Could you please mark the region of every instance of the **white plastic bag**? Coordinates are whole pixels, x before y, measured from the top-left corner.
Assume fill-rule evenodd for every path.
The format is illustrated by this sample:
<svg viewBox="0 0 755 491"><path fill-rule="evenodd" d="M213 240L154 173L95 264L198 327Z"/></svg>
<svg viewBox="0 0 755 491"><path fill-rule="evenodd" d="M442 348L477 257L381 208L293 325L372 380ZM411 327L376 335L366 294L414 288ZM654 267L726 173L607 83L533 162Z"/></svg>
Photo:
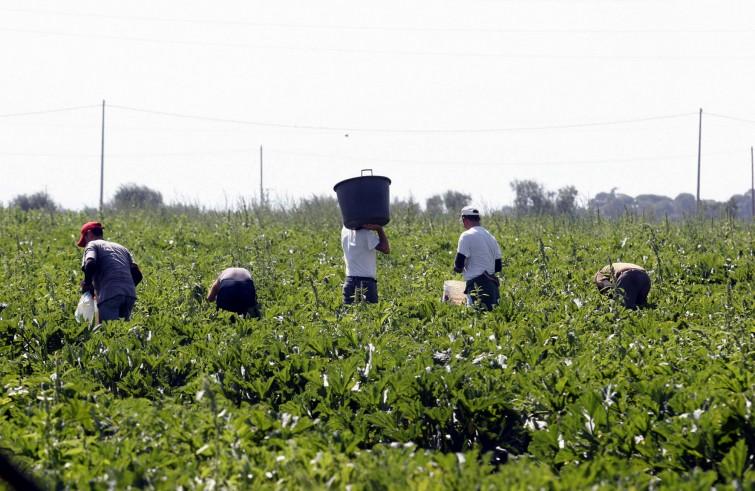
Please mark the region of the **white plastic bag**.
<svg viewBox="0 0 755 491"><path fill-rule="evenodd" d="M90 292L86 292L81 295L75 313L75 320L80 323L84 321L91 323L95 316L97 309L96 303L91 293Z"/></svg>
<svg viewBox="0 0 755 491"><path fill-rule="evenodd" d="M468 297L464 292L466 285L465 281L451 280L445 280L443 286L443 294L440 301L456 305L467 305L469 302Z"/></svg>

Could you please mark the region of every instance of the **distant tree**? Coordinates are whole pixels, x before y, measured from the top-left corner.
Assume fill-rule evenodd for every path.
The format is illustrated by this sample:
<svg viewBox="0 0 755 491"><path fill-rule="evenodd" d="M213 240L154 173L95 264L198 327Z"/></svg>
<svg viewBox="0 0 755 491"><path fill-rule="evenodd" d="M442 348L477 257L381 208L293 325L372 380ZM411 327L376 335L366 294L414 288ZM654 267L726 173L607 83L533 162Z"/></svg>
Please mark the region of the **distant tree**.
<svg viewBox="0 0 755 491"><path fill-rule="evenodd" d="M730 197L730 199L725 203L724 208L725 213L727 218L732 219L737 218L738 212L738 204L737 195Z"/></svg>
<svg viewBox="0 0 755 491"><path fill-rule="evenodd" d="M681 193L674 198L674 205L675 215L678 217L682 217L688 215L692 215L696 213L696 209L697 205L695 196L689 193Z"/></svg>
<svg viewBox="0 0 755 491"><path fill-rule="evenodd" d="M578 194L577 188L571 185L559 189L556 197L555 206L556 212L562 214L572 214L576 213L577 206L576 205L576 198Z"/></svg>
<svg viewBox="0 0 755 491"><path fill-rule="evenodd" d="M739 209L739 213L740 218L753 218L753 194L752 190L747 190L743 195L742 200L738 203L740 203Z"/></svg>
<svg viewBox="0 0 755 491"><path fill-rule="evenodd" d="M19 208L24 211L35 210L40 210L53 211L59 208L57 204L53 200L46 191L42 191L29 195L18 195L11 201L10 206Z"/></svg>
<svg viewBox="0 0 755 491"><path fill-rule="evenodd" d="M518 214L543 214L551 212L554 206L541 183L531 180L515 180L510 183L511 188L515 193L514 208Z"/></svg>
<svg viewBox="0 0 755 491"><path fill-rule="evenodd" d="M394 199L391 205L392 211L406 214L411 215L416 215L421 212L421 208L419 204L414 199L411 195L407 200Z"/></svg>
<svg viewBox="0 0 755 491"><path fill-rule="evenodd" d="M635 207L635 200L630 196L616 192L617 188L613 188L609 193L598 193L594 198L589 201L588 206L590 210L599 210L602 215L609 217L618 217L629 211L633 211Z"/></svg>
<svg viewBox="0 0 755 491"><path fill-rule="evenodd" d="M471 201L471 195L465 194L457 191L447 190L443 196L443 202L447 213L458 213L464 206L468 205Z"/></svg>
<svg viewBox="0 0 755 491"><path fill-rule="evenodd" d="M126 184L120 186L116 192L111 203L112 207L118 210L159 208L163 206L163 199L161 193L142 185L130 184Z"/></svg>
<svg viewBox="0 0 755 491"><path fill-rule="evenodd" d="M638 213L641 213L659 218L666 216L673 216L675 211L673 200L666 196L651 194L643 194L635 197L635 202Z"/></svg>
<svg viewBox="0 0 755 491"><path fill-rule="evenodd" d="M727 215L741 219L748 219L752 217L752 210L751 191L747 190L744 194L738 194L731 196L726 206Z"/></svg>
<svg viewBox="0 0 755 491"><path fill-rule="evenodd" d="M426 212L431 215L439 215L444 213L444 209L443 200L442 196L436 194L426 199Z"/></svg>
<svg viewBox="0 0 755 491"><path fill-rule="evenodd" d="M597 211L607 217L617 217L622 215L627 211L639 212L659 219L665 216L672 218L681 218L698 214L708 218L719 218L725 216L731 218L746 219L752 217L750 194L749 190L742 195L737 194L732 196L725 202L720 202L713 200L700 200L699 207L695 196L689 193L681 193L673 199L665 196L652 194L643 194L633 197L615 192L617 188L613 188L609 193L599 193L587 203L590 210Z"/></svg>
<svg viewBox="0 0 755 491"><path fill-rule="evenodd" d="M720 218L725 212L725 204L714 200L700 200L700 211L702 215L708 218Z"/></svg>
<svg viewBox="0 0 755 491"><path fill-rule="evenodd" d="M412 223L421 212L421 205L411 196L406 200L394 198L391 204L391 212L392 220L402 220L408 223Z"/></svg>

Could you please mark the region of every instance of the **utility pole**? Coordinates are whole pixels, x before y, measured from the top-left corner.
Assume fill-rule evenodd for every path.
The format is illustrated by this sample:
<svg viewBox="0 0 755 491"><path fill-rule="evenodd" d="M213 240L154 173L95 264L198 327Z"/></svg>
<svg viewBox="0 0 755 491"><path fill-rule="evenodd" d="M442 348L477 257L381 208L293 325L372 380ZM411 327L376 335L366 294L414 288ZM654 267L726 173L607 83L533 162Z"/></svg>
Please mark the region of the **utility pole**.
<svg viewBox="0 0 755 491"><path fill-rule="evenodd" d="M102 100L102 111L101 134L101 157L100 180L99 212L101 218L102 217L103 209L104 181L104 149L105 127L105 100Z"/></svg>
<svg viewBox="0 0 755 491"><path fill-rule="evenodd" d="M703 110L701 107L699 110L699 122L698 145L698 155L697 178L697 190L696 199L698 213L700 210L700 191L701 169L701 138L702 118L702 114Z"/></svg>
<svg viewBox="0 0 755 491"><path fill-rule="evenodd" d="M259 157L260 167L260 205L264 207L265 201L264 191L263 184L263 148L260 144L260 153Z"/></svg>

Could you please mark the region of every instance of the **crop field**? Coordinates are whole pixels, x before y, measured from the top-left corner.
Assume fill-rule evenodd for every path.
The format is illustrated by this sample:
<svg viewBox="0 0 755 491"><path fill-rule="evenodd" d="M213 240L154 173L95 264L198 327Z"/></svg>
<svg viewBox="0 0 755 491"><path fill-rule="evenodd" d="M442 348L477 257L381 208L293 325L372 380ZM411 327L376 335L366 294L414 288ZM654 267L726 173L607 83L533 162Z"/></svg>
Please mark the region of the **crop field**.
<svg viewBox="0 0 755 491"><path fill-rule="evenodd" d="M392 254L378 258L379 304L341 307L343 265L338 212L301 209L293 213L258 210L197 214L139 213L105 216L105 237L129 247L144 274L133 319L90 327L76 322L73 315L79 296L81 250L74 245L82 222L94 218L70 212L41 214L0 208L0 303L6 305L0 313L0 450L49 489L551 489L753 489L755 485L755 331L753 286L755 275L754 227L751 223L690 219L680 223L650 222L631 215L614 222L599 219L484 217L483 224L497 237L503 252L502 303L489 314L439 302L444 279L461 279L451 271L461 225L452 217L433 218L397 211L387 228ZM591 277L611 259L645 265L652 279L651 307L632 312L596 290ZM251 269L263 309L263 319L240 319L205 302L208 285L228 265Z"/></svg>

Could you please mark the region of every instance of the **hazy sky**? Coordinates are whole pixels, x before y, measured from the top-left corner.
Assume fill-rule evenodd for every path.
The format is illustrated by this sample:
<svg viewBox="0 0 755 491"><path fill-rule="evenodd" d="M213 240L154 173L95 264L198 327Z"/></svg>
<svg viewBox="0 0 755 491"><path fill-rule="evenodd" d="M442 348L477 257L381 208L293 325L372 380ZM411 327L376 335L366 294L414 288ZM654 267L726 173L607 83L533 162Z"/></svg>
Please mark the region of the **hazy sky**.
<svg viewBox="0 0 755 491"><path fill-rule="evenodd" d="M698 110L703 107L702 198L722 200L750 188L750 146L755 144L755 1L510 0L296 1L70 1L0 0L0 201L45 189L66 208L96 206L99 200L100 124L105 99L105 200L110 199L119 185L132 182L160 190L168 202L177 200L215 207L259 196L259 146L264 147L264 186L272 199L285 201L315 194L333 194L332 185L367 168L392 179L391 195L420 200L450 188L471 194L480 206L510 205L513 197L509 184L513 179L536 179L550 189L575 184L582 200L613 187L628 195L696 193Z"/></svg>

